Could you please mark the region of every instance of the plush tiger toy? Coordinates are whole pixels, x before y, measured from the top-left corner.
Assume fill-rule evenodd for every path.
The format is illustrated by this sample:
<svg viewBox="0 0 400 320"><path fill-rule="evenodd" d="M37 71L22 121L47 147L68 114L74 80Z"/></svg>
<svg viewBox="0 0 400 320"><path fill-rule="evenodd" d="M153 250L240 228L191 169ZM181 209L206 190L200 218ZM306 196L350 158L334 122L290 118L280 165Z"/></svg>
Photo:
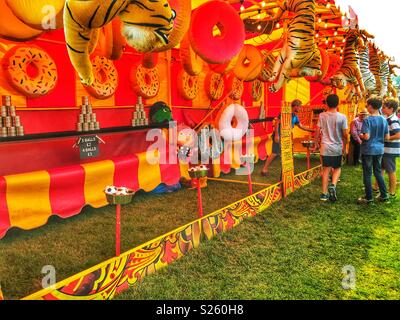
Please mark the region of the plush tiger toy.
<svg viewBox="0 0 400 320"><path fill-rule="evenodd" d="M362 77L367 94L367 95L376 94L376 84L377 82L373 73L371 72L370 67L370 61L369 48L368 46L364 46L364 48L359 48L360 54L359 61L359 65Z"/></svg>
<svg viewBox="0 0 400 320"><path fill-rule="evenodd" d="M386 97L388 94L388 85L389 87L388 79L390 76L389 58L387 56L383 55L381 58L379 73L380 77L381 77L382 83L381 97Z"/></svg>
<svg viewBox="0 0 400 320"><path fill-rule="evenodd" d="M380 96L381 94L382 88L383 86L382 79L380 76L380 65L381 63L380 58L378 54L378 50L376 46L371 42L368 43L369 53L370 58L369 61L369 69L374 76L375 81L376 85L375 87L374 94Z"/></svg>
<svg viewBox="0 0 400 320"><path fill-rule="evenodd" d="M159 51L168 49L173 45L178 44L189 26L188 22L174 26L174 20L177 14L171 8L167 0L66 0L64 11L64 28L68 52L72 63L79 75L83 84L90 85L93 83L93 75L92 66L89 57L90 52L94 49L98 35L98 30L110 22L116 17L119 16L122 22L122 33L129 45L133 47L140 52ZM190 15L191 8L190 1L188 5L186 0L178 0L179 6L185 8L187 12L180 11L181 18ZM174 38L174 43L169 42L171 38ZM177 34L182 35L177 38Z"/></svg>
<svg viewBox="0 0 400 320"><path fill-rule="evenodd" d="M294 13L294 17L290 22L288 29L288 38L281 51L275 64L272 72L272 76L268 81L273 82L278 78L277 82L272 84L269 89L272 93L280 90L284 83L293 77L316 76L322 76L320 69L322 63L319 49L315 41L315 0L281 0L277 3L279 7L277 13L270 19L276 21L281 18L284 12L288 11Z"/></svg>
<svg viewBox="0 0 400 320"><path fill-rule="evenodd" d="M358 64L359 58L358 50L360 48L364 49L365 45L364 42L363 37L370 38L374 37L368 33L364 30L360 30L357 26L356 28L348 30L346 36L346 43L345 45L343 62L341 68L330 78L331 85L335 87L340 89L344 89L348 85L350 86L353 93L356 93L359 98L363 97L365 89L360 69ZM353 97L350 95L348 99L349 100Z"/></svg>
<svg viewBox="0 0 400 320"><path fill-rule="evenodd" d="M393 84L392 76L397 76L394 70L395 68L400 69L400 66L391 64L389 64L390 76L389 74L388 81L388 90L392 98L398 98L398 93Z"/></svg>

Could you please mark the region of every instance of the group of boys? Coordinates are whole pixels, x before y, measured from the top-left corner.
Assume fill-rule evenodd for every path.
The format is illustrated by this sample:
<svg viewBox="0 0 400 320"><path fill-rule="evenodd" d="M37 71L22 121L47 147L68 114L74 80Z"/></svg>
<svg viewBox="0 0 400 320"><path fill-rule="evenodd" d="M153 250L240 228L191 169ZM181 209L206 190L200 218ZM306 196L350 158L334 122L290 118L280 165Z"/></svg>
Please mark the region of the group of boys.
<svg viewBox="0 0 400 320"><path fill-rule="evenodd" d="M375 198L380 202L386 202L396 197L397 178L396 173L396 161L400 154L400 123L397 114L399 103L394 99L383 100L377 97L372 97L367 100L368 117L363 113L361 129L357 136L352 139L359 141L361 157L365 195L356 201L360 204L370 204L374 202L374 191L379 194ZM337 95L333 94L326 98L328 110L320 115L316 132L317 148L320 147L323 168L322 177L322 193L320 197L321 201L337 201L337 195L336 186L341 174L342 158L346 153L346 146L348 139L348 126L346 116L338 112L339 99ZM389 190L387 190L384 178L384 171L389 174ZM372 174L376 180L376 186L374 190L372 183ZM321 134L321 143L318 142ZM331 174L331 183L328 182Z"/></svg>
<svg viewBox="0 0 400 320"><path fill-rule="evenodd" d="M398 100L392 99L383 100L377 97L372 97L367 100L367 108L359 114L358 120L355 124L357 128L352 128L351 143L355 144L361 155L361 160L363 171L363 179L365 190L365 195L356 201L360 204L370 204L374 202L374 191L379 194L375 198L380 202L386 202L396 197L397 178L396 173L396 165L397 157L400 157L400 123L397 113L399 106ZM340 178L343 158L346 154L347 144L349 138L347 116L338 112L339 98L336 94L330 94L325 100L328 110L319 116L316 130L304 127L296 115L302 103L298 100L292 101L292 126L297 126L302 129L311 132L315 132L315 148L320 150L323 169L322 174L322 192L320 196L321 201L330 201L334 202L338 199L336 186ZM262 175L267 176L268 168L271 163L280 153L279 124L275 129L273 135L273 150L262 171ZM384 179L384 172L387 172L389 177L389 189L388 191ZM375 189L372 184L372 174L376 177ZM355 157L355 163L359 161Z"/></svg>

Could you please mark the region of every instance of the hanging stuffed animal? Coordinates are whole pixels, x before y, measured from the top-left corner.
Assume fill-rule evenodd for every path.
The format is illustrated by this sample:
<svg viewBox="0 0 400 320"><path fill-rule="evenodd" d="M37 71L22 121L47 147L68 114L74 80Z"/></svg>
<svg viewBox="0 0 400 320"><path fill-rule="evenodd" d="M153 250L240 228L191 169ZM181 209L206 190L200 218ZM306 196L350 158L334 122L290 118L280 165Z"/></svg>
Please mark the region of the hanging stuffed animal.
<svg viewBox="0 0 400 320"><path fill-rule="evenodd" d="M370 67L372 61L370 57L370 51L369 44L368 46L364 46L364 48L360 48L359 65L366 92L368 96L373 95L371 94L376 94L376 90L377 84L380 85L380 79L378 76L379 80L378 83L374 74L371 70Z"/></svg>
<svg viewBox="0 0 400 320"><path fill-rule="evenodd" d="M337 88L342 89L349 85L350 94L347 100L351 100L355 93L361 99L365 93L365 89L360 69L358 63L359 59L358 48L364 48L365 44L364 43L363 37L374 38L364 30L361 30L357 27L353 29L349 29L346 35L346 43L345 45L343 62L341 68L330 78L331 85Z"/></svg>
<svg viewBox="0 0 400 320"><path fill-rule="evenodd" d="M379 96L381 95L381 93L383 85L382 80L380 76L380 64L381 64L379 55L378 54L378 50L376 46L371 42L368 43L369 61L369 69L372 74L373 74L375 85L375 87L372 93Z"/></svg>
<svg viewBox="0 0 400 320"><path fill-rule="evenodd" d="M389 58L383 54L382 54L380 58L380 67L379 72L382 82L381 98L382 97L386 97L388 94L388 85L389 87L388 79L390 76Z"/></svg>
<svg viewBox="0 0 400 320"><path fill-rule="evenodd" d="M398 93L393 84L392 78L393 74L395 76L397 76L394 70L395 68L400 69L400 66L391 64L389 64L389 67L390 73L388 77L388 90L390 94L390 96L394 98L398 98Z"/></svg>
<svg viewBox="0 0 400 320"><path fill-rule="evenodd" d="M119 0L103 0L99 1L85 0L66 0L64 11L64 25L67 48L72 63L79 75L83 84L89 85L93 84L93 71L89 57L90 49L93 45L99 29L119 16L122 23L122 33L129 45L133 47L139 52L160 51L167 50L181 42L183 36L188 29L191 9L190 1L182 0L177 1L179 9L178 16L166 0L139 0L135 1Z"/></svg>
<svg viewBox="0 0 400 320"><path fill-rule="evenodd" d="M269 89L272 93L280 90L284 83L293 77L316 76L321 76L321 58L319 49L315 41L315 0L280 0L278 3L278 12L270 19L275 21L279 20L286 11L294 13L294 17L289 23L287 40L282 49L275 64L271 78L268 80L273 83L277 78L277 82L271 85Z"/></svg>

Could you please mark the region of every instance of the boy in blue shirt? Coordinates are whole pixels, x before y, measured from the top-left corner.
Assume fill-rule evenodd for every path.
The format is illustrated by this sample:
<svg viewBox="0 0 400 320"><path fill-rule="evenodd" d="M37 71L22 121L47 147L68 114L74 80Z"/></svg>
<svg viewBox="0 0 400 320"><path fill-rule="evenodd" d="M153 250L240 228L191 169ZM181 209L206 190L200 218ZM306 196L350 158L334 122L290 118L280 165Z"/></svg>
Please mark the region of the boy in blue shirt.
<svg viewBox="0 0 400 320"><path fill-rule="evenodd" d="M370 114L368 118L363 121L362 132L360 136L363 141L361 148L363 172L363 178L365 189L365 196L358 199L358 204L369 204L373 203L372 173L374 174L380 190L380 195L377 199L381 202L387 202L389 199L384 179L382 175L382 160L384 152L384 142L390 138L387 120L382 116L381 116L379 111L382 106L382 99L376 97L372 97L367 100L367 109Z"/></svg>

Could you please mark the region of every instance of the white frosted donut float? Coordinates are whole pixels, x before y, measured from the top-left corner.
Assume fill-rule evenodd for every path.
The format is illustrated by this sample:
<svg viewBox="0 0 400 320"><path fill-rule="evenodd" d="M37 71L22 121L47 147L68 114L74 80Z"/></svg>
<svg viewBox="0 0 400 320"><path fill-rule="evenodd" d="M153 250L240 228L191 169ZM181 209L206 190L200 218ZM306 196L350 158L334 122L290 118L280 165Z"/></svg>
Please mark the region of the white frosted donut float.
<svg viewBox="0 0 400 320"><path fill-rule="evenodd" d="M249 119L248 114L244 107L238 104L231 104L221 110L217 117L216 124L220 132L221 137L227 142L232 142L241 140L246 133L248 129L249 125Z"/></svg>
<svg viewBox="0 0 400 320"><path fill-rule="evenodd" d="M2 62L3 69L9 82L13 88L22 94L27 97L34 98L40 97L48 94L56 87L58 78L57 68L53 59L41 48L34 46L15 46L6 53Z"/></svg>
<svg viewBox="0 0 400 320"><path fill-rule="evenodd" d="M133 90L140 96L146 99L150 99L156 97L159 91L160 87L160 83L158 71L157 67L150 69L144 68L142 64L137 67L133 66L131 70L130 78Z"/></svg>
<svg viewBox="0 0 400 320"><path fill-rule="evenodd" d="M209 72L206 77L204 82L205 88L205 90L208 96L211 100L217 100L221 98L224 92L225 86L223 76L217 73L211 72Z"/></svg>
<svg viewBox="0 0 400 320"><path fill-rule="evenodd" d="M87 92L94 97L101 100L107 99L115 94L116 90L118 86L118 72L114 65L112 61L104 57L96 56L92 61L93 71L95 79L91 86L84 86Z"/></svg>
<svg viewBox="0 0 400 320"><path fill-rule="evenodd" d="M185 70L181 70L178 76L178 81L177 85L178 91L183 98L187 100L193 100L197 97L199 85L198 77L196 76L190 76Z"/></svg>

